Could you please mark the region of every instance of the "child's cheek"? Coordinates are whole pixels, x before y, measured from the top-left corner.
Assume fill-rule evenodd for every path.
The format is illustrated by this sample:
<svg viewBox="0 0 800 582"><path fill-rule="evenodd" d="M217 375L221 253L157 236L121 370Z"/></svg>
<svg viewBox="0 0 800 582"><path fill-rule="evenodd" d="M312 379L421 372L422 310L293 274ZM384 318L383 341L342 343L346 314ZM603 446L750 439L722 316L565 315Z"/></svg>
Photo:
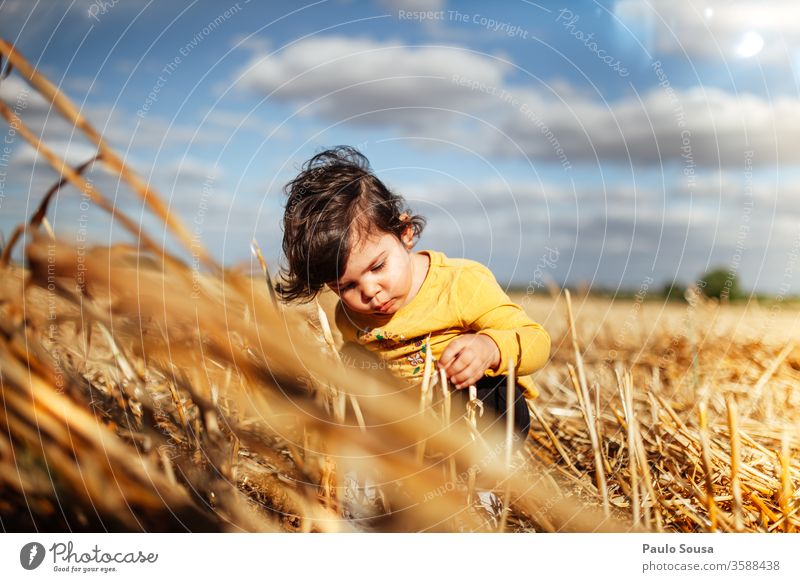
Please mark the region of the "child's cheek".
<svg viewBox="0 0 800 582"><path fill-rule="evenodd" d="M350 290L344 293L341 297L345 304L351 308L355 310L363 310L365 306L361 300L358 292Z"/></svg>

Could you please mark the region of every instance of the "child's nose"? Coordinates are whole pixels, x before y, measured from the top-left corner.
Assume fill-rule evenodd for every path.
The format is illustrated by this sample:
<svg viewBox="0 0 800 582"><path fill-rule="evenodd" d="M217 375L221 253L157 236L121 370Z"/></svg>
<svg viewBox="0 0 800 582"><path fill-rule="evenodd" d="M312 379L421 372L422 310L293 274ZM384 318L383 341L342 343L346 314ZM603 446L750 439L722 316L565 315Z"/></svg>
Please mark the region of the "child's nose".
<svg viewBox="0 0 800 582"><path fill-rule="evenodd" d="M370 302L380 291L381 288L379 283L373 279L372 281L365 283L362 289L362 294L366 303Z"/></svg>

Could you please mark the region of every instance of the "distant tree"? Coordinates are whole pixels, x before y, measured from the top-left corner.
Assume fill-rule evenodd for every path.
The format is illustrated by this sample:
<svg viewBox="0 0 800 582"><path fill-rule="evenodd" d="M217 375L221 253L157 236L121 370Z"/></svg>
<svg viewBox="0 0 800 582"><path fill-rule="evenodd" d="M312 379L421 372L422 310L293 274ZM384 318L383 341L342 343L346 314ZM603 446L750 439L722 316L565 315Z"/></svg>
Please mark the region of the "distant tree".
<svg viewBox="0 0 800 582"><path fill-rule="evenodd" d="M698 280L697 284L701 291L705 296L720 299L724 299L733 300L741 297L737 274L724 267L717 267L709 271Z"/></svg>
<svg viewBox="0 0 800 582"><path fill-rule="evenodd" d="M665 299L675 301L685 301L684 295L686 290L686 286L678 281L672 281L664 284L662 291L662 295Z"/></svg>

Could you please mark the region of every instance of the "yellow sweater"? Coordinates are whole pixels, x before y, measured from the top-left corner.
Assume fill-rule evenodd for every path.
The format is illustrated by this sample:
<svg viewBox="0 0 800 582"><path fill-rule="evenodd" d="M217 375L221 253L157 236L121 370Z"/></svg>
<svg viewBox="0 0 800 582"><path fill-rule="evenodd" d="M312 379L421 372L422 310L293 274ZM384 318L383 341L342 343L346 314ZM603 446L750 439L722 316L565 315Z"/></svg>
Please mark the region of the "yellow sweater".
<svg viewBox="0 0 800 582"><path fill-rule="evenodd" d="M377 355L395 375L413 382L420 381L423 373L425 339L430 333L430 343L433 356L438 359L450 341L462 333L477 332L489 336L500 348L501 360L496 370L486 370L485 376L506 375L510 363L515 367L518 383L525 389L527 398L535 398L538 394L530 374L543 366L549 357L550 337L542 326L530 319L521 307L512 302L496 281L490 270L477 262L464 259L451 259L436 251L422 251L431 258L428 273L417 295L406 305L393 314L361 314L348 311L341 301L336 306L335 321L344 338L343 356L347 357L348 344L359 344Z"/></svg>

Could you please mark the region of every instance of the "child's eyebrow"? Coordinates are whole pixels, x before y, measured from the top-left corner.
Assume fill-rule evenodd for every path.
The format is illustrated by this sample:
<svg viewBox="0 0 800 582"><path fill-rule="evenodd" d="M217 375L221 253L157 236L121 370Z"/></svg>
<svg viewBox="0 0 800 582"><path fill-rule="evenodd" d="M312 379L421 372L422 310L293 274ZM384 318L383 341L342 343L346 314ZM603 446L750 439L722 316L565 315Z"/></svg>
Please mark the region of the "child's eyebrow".
<svg viewBox="0 0 800 582"><path fill-rule="evenodd" d="M375 267L377 263L378 263L389 253L384 249L369 265L361 274ZM338 287L342 287L349 283L349 281L345 279L333 283Z"/></svg>

